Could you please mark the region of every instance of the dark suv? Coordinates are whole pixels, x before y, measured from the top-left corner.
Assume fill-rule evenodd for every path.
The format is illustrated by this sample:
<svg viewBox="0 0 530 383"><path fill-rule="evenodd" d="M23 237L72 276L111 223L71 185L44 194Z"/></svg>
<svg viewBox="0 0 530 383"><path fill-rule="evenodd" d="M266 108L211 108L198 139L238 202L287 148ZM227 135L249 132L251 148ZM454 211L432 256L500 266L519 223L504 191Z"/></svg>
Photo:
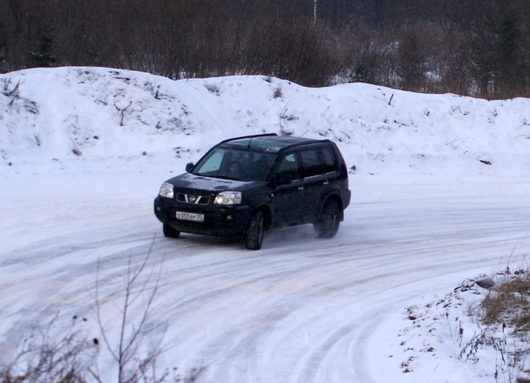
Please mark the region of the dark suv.
<svg viewBox="0 0 530 383"><path fill-rule="evenodd" d="M257 250L261 248L264 231L276 227L312 223L318 236L329 239L335 235L343 218L343 212L350 202L350 195L346 165L336 145L328 140L320 140L271 134L232 138L221 142L205 154L195 166L191 163L186 166L186 173L170 179L163 184L154 202L155 215L163 224L163 232L166 237L177 238L182 232L217 235L243 235L247 249Z"/></svg>

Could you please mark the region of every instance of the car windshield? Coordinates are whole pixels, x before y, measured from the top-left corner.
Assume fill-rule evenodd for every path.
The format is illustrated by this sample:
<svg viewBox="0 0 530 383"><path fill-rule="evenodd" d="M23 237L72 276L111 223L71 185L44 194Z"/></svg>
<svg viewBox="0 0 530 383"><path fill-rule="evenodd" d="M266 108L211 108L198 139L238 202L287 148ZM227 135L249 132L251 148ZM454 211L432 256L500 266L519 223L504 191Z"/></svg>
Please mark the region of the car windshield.
<svg viewBox="0 0 530 383"><path fill-rule="evenodd" d="M216 148L211 151L202 159L198 163L193 170L193 174L204 176L235 180L244 181L265 181L268 176L276 158L274 154L226 148Z"/></svg>

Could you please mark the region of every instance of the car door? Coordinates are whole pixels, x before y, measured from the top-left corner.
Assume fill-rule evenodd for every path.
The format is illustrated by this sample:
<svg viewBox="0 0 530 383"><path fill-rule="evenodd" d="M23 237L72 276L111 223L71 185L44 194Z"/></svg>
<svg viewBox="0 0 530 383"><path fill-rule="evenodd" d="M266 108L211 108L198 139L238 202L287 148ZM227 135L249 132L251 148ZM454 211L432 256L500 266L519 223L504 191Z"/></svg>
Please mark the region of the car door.
<svg viewBox="0 0 530 383"><path fill-rule="evenodd" d="M299 157L294 153L290 153L284 155L280 160L276 171L273 177L274 183L274 187L271 193L272 208L274 213L274 225L277 226L291 225L301 223L304 218L304 189L299 170Z"/></svg>
<svg viewBox="0 0 530 383"><path fill-rule="evenodd" d="M305 207L304 214L304 222L314 222L318 215L323 192L328 181L325 175L324 167L317 147L301 150L298 154L299 156L301 176L303 180L304 194L304 203Z"/></svg>

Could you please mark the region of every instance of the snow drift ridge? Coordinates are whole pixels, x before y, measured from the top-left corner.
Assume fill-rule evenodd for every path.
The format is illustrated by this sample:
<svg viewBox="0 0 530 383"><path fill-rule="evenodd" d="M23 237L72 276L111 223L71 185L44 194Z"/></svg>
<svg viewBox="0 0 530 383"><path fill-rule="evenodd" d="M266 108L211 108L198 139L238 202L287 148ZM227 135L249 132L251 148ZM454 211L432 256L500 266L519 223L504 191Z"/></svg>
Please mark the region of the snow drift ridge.
<svg viewBox="0 0 530 383"><path fill-rule="evenodd" d="M171 163L176 159L196 160L201 153L220 139L232 136L270 132L332 139L339 144L349 166L362 173L461 173L530 174L530 99L491 101L453 95L436 95L418 94L358 83L324 88L306 88L287 81L261 76L236 76L176 81L140 72L100 68L65 67L53 69L32 69L0 75L0 153L2 157L1 172L37 162L54 161L66 164L80 159L98 161L117 158L135 161L149 158Z"/></svg>

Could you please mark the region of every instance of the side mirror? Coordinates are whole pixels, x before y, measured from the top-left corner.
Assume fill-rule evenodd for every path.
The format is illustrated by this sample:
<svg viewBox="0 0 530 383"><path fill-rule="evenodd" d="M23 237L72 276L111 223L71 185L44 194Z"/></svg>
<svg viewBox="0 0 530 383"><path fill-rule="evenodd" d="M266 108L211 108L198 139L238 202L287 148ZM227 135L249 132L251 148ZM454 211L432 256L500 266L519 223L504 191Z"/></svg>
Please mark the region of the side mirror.
<svg viewBox="0 0 530 383"><path fill-rule="evenodd" d="M185 168L186 172L191 172L192 168L193 170L194 164L190 162L191 163L187 163Z"/></svg>

